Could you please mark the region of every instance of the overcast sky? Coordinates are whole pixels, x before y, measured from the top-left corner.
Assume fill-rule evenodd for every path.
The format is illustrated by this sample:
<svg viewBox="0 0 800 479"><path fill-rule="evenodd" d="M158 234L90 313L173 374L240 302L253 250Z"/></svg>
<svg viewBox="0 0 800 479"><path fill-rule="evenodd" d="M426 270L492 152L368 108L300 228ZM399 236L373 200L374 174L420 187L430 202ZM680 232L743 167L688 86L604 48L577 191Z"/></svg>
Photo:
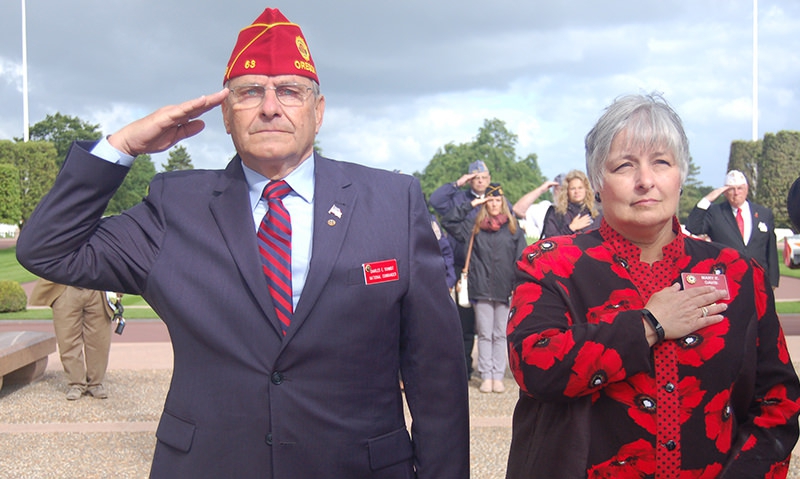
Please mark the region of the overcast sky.
<svg viewBox="0 0 800 479"><path fill-rule="evenodd" d="M550 178L571 168L584 169L583 138L605 107L620 94L660 91L683 118L701 181L712 187L722 184L731 141L752 139L753 0L617 0L543 1L408 0L401 2L296 0L268 5L262 1L208 2L182 0L27 0L28 65L30 125L58 112L98 124L105 135L163 105L175 103L218 90L239 30L253 21L267 6L278 8L304 31L327 101L324 123L317 140L325 156L407 173L422 171L439 147L472 141L485 119L499 118L519 137L518 155L537 154L543 174ZM759 0L759 137L782 130L800 130L800 2L793 0ZM0 6L0 140L23 136L21 0L4 0ZM184 142L196 168L222 168L235 152L222 124L219 110L206 113L207 130ZM153 155L158 170L166 160L166 154Z"/></svg>

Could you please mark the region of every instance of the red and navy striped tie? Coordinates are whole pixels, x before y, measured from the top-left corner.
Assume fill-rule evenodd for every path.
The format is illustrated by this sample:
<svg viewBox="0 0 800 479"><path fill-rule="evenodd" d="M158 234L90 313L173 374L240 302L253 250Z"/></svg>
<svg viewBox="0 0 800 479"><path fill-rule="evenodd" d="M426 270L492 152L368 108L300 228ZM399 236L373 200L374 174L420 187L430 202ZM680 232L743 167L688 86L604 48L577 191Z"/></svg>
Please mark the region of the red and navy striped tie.
<svg viewBox="0 0 800 479"><path fill-rule="evenodd" d="M266 276L269 290L277 315L280 321L283 334L285 335L291 322L293 311L292 276L291 263L291 225L289 212L282 203L282 198L291 192L291 188L284 180L271 182L265 187L262 197L267 201L269 210L262 220L257 235L263 270Z"/></svg>

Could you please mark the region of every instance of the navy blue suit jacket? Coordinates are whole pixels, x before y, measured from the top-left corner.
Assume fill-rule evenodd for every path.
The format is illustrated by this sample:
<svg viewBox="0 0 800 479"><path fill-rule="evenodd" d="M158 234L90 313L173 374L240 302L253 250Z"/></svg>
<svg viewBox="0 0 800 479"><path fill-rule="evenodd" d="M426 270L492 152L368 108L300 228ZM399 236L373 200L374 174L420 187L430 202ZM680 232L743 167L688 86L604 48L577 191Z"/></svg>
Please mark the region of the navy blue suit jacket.
<svg viewBox="0 0 800 479"><path fill-rule="evenodd" d="M770 209L749 201L752 220L752 230L749 242L745 245L731 210L730 203L724 202L711 204L707 210L696 207L691 211L686 223L687 230L696 235L707 234L712 241L735 248L741 253L754 259L764 268L772 286L776 288L779 284L779 271L777 245L773 215Z"/></svg>
<svg viewBox="0 0 800 479"><path fill-rule="evenodd" d="M238 156L223 170L195 170L156 175L143 202L120 215L101 219L105 206L129 169L91 156L88 144L74 144L53 187L27 222L17 244L18 260L32 272L57 282L142 295L168 326L174 352L173 377L157 432L158 439L151 472L153 477L374 478L466 478L469 474L469 440L467 384L459 319L445 283L444 266L419 185L412 177L316 157L312 255L307 280L286 338L282 336L261 269L247 187ZM366 285L363 263L396 259L398 280ZM405 422L397 372L401 371L413 421L410 439ZM334 204L341 210L341 218L329 212Z"/></svg>

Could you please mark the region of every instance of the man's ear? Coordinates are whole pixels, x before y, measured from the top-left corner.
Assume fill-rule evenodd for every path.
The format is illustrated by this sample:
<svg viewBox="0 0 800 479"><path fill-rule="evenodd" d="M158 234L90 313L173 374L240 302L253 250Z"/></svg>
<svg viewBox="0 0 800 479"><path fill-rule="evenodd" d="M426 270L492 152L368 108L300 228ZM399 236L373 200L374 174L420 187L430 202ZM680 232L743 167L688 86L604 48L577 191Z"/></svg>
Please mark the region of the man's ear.
<svg viewBox="0 0 800 479"><path fill-rule="evenodd" d="M226 133L230 135L231 131L229 126L231 113L227 106L227 101L223 101L221 106L221 110L223 118L223 122L226 130Z"/></svg>
<svg viewBox="0 0 800 479"><path fill-rule="evenodd" d="M315 133L318 134L323 121L325 102L325 97L321 94L315 106L316 125Z"/></svg>

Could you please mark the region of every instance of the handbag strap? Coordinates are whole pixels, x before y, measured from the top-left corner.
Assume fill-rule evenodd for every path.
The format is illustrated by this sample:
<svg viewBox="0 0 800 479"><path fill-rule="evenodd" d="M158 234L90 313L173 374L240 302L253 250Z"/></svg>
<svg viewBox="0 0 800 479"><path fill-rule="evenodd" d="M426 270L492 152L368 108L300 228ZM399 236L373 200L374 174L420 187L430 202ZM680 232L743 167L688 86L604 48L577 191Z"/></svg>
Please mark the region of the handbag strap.
<svg viewBox="0 0 800 479"><path fill-rule="evenodd" d="M462 271L463 273L467 273L468 271L469 266L471 257L471 252L472 252L475 235L475 232L473 231L469 244L465 263L464 267Z"/></svg>

